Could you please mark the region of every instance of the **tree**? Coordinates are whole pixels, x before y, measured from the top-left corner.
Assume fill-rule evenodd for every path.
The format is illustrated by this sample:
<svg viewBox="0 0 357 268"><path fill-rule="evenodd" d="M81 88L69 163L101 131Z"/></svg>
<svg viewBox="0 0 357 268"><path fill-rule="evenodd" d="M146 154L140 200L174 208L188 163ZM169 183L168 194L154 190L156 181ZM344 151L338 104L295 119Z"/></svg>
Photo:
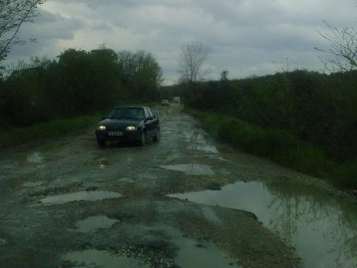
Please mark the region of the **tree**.
<svg viewBox="0 0 357 268"><path fill-rule="evenodd" d="M180 46L181 51L179 61L179 70L178 70L182 77L182 80L192 83L196 82L201 79L202 79L205 74L203 67L204 62L208 59L210 53L210 49L199 42L195 41L187 42Z"/></svg>
<svg viewBox="0 0 357 268"><path fill-rule="evenodd" d="M335 71L336 67L342 71L347 71L352 70L357 68L357 30L354 28L348 27L341 29L336 28L331 26L326 22L324 23L329 27L330 33L324 33L318 32L323 38L330 42L330 48L327 50L315 47L316 50L326 52L332 55L334 57L328 61L332 66L332 71ZM330 67L325 64L327 69Z"/></svg>
<svg viewBox="0 0 357 268"><path fill-rule="evenodd" d="M121 79L123 84L130 90L129 95L130 98L138 98L142 100L151 100L156 98L158 94L158 89L163 81L161 68L157 62L152 54L144 51L138 51L134 53L127 51L123 51L118 53L118 62L120 67L122 71L122 75Z"/></svg>
<svg viewBox="0 0 357 268"><path fill-rule="evenodd" d="M17 37L17 35L21 26L24 22L32 22L33 18L38 15L37 9L38 5L43 4L46 0L1 0L0 3L0 61L5 59L8 53L14 45L23 44L27 41L19 40Z"/></svg>

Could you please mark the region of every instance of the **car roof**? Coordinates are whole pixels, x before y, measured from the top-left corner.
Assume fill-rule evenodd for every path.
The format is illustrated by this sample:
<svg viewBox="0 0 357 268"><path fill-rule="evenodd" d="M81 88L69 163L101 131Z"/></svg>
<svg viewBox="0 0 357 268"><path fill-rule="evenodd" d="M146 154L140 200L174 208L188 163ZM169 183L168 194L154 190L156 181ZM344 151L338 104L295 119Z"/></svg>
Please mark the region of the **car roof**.
<svg viewBox="0 0 357 268"><path fill-rule="evenodd" d="M148 108L150 107L142 106L119 106L115 107L115 109L120 108L140 108L138 109L142 108L140 109L144 108Z"/></svg>

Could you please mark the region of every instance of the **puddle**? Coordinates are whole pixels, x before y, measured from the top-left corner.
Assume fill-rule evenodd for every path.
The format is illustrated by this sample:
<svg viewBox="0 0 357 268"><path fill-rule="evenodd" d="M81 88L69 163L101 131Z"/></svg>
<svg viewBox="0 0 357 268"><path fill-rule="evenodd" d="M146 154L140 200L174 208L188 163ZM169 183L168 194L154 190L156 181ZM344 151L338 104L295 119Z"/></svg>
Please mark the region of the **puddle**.
<svg viewBox="0 0 357 268"><path fill-rule="evenodd" d="M183 172L188 175L214 175L214 173L211 168L207 165L201 164L177 164L175 165L163 165L159 167L169 170L178 171L179 171Z"/></svg>
<svg viewBox="0 0 357 268"><path fill-rule="evenodd" d="M73 263L76 266L69 266L71 267L92 268L96 267L115 268L121 267L130 268L139 268L150 267L144 265L137 260L128 258L124 256L120 256L112 254L106 251L99 251L94 249L92 250L81 251L75 252L71 252L66 254L61 257L62 261Z"/></svg>
<svg viewBox="0 0 357 268"><path fill-rule="evenodd" d="M23 186L28 188L37 187L44 185L46 182L44 181L39 181L37 182L25 182L23 185Z"/></svg>
<svg viewBox="0 0 357 268"><path fill-rule="evenodd" d="M47 205L64 204L69 202L78 201L99 201L105 199L114 198L118 198L122 196L121 194L115 192L101 191L80 191L82 192L78 192L60 195L52 196L47 197L41 200L41 203Z"/></svg>
<svg viewBox="0 0 357 268"><path fill-rule="evenodd" d="M357 206L337 200L332 197L306 186L291 185L286 183L266 184L258 182L238 182L224 187L219 191L212 191L208 190L200 192L183 194L173 194L168 196L192 201L201 204L216 205L249 211L257 215L258 219L266 227L276 233L288 244L296 248L297 253L302 257L303 268L348 268L357 267Z"/></svg>
<svg viewBox="0 0 357 268"><path fill-rule="evenodd" d="M1 239L0 237L0 246L6 245L7 243L5 239Z"/></svg>
<svg viewBox="0 0 357 268"><path fill-rule="evenodd" d="M225 267L230 268L240 267L242 266L235 265L233 260L228 257L223 253L218 250L213 244L198 244L197 241L192 240L183 238L179 238L181 239L177 239L176 243L180 250L179 249L178 255L175 259L175 263L179 267L192 268L196 267L213 268L223 268Z"/></svg>
<svg viewBox="0 0 357 268"><path fill-rule="evenodd" d="M204 133L203 132L199 132L197 131L195 132L194 132L191 138L191 142L192 141L196 143L200 143L205 144L206 142L204 137Z"/></svg>
<svg viewBox="0 0 357 268"><path fill-rule="evenodd" d="M42 163L44 161L44 157L43 157L42 153L39 152L36 152L32 153L33 154L27 156L27 161L31 163Z"/></svg>
<svg viewBox="0 0 357 268"><path fill-rule="evenodd" d="M108 229L112 227L115 223L119 222L118 220L107 218L109 217L103 216L94 216L88 218L84 220L78 221L76 225L77 229L76 231L84 233L94 231L100 229Z"/></svg>
<svg viewBox="0 0 357 268"><path fill-rule="evenodd" d="M187 149L191 151L203 151L207 153L218 153L218 151L216 147L214 146L208 145L196 144L192 144L187 146Z"/></svg>

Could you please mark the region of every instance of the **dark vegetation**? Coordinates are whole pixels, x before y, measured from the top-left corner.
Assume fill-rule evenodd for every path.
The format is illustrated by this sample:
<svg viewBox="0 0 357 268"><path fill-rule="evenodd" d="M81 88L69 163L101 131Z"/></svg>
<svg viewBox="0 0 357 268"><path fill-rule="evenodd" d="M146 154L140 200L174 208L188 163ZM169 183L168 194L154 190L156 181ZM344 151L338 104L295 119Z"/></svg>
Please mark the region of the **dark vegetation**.
<svg viewBox="0 0 357 268"><path fill-rule="evenodd" d="M357 189L357 71L333 73L329 75L303 70L290 71L273 75L239 80L227 80L227 72L223 72L220 81L214 81L186 84L166 88L167 93L184 95L186 106L195 110L195 115L201 119L212 133L221 139L247 152L263 156L295 169L312 175L330 179L338 186Z"/></svg>
<svg viewBox="0 0 357 268"><path fill-rule="evenodd" d="M117 53L110 49L102 48L88 52L81 50L69 49L59 55L57 60L37 59L32 60L31 64L20 64L5 77L0 78L0 130L16 127L24 127L57 119L66 119L111 110L113 106L122 103L138 101L142 102L156 100L162 75L160 67L152 55L143 51L133 53L126 51Z"/></svg>

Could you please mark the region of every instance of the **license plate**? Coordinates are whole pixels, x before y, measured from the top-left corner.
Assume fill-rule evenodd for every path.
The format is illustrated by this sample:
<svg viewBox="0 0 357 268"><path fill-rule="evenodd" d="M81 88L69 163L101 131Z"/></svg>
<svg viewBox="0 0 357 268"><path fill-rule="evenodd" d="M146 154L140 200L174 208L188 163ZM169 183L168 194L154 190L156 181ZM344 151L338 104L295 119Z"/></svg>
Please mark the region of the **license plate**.
<svg viewBox="0 0 357 268"><path fill-rule="evenodd" d="M123 136L123 132L113 131L112 132L108 132L108 135L111 136Z"/></svg>

